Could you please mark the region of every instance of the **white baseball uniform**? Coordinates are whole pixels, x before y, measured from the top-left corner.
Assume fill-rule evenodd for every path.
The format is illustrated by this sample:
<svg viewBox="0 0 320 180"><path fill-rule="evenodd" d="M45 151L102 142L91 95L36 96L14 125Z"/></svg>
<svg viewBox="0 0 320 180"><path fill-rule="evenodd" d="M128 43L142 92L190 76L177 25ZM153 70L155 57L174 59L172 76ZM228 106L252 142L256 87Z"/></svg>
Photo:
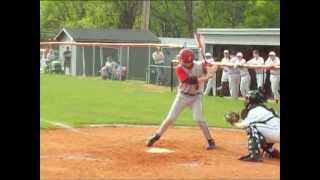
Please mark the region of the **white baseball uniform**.
<svg viewBox="0 0 320 180"><path fill-rule="evenodd" d="M257 68L255 70L257 83L257 87L263 87L263 82L264 82L266 78L266 74L263 69ZM256 57L253 58L247 62L248 64L257 65L263 65L264 63L264 59L261 57L254 58Z"/></svg>
<svg viewBox="0 0 320 180"><path fill-rule="evenodd" d="M201 99L202 95L202 92L204 85L203 83L192 84L182 81L178 78L179 80L178 93L173 103L167 116L159 128L159 129L155 132L161 136L167 129L170 125L174 123L183 109L187 107L191 107L193 118L197 123L201 129L206 139L212 139L211 135L206 122L203 116ZM179 64L176 70L177 72L180 70L187 74L188 77L195 77L199 78L204 73L203 68L203 64L200 62L194 62L192 69L188 69ZM177 75L178 77L178 72Z"/></svg>
<svg viewBox="0 0 320 180"><path fill-rule="evenodd" d="M234 67L229 67L228 73L228 77L230 93L231 97L236 98L238 98L240 82L240 71L238 67L235 66L239 63L239 59L236 57L234 57L230 59L229 63L234 64Z"/></svg>
<svg viewBox="0 0 320 180"><path fill-rule="evenodd" d="M205 91L204 90L204 95L208 95L211 89L212 89L213 95L214 96L216 96L216 73L213 73L212 76L212 78L208 79ZM207 60L206 59L207 63L211 64L215 62L213 58L208 59Z"/></svg>
<svg viewBox="0 0 320 180"><path fill-rule="evenodd" d="M242 67L239 68L240 72L240 78L241 76L240 85L240 91L242 96L245 97L250 89L251 78L249 73L248 68ZM241 59L238 63L240 64L238 65L242 65L246 64L246 60L245 59Z"/></svg>
<svg viewBox="0 0 320 180"><path fill-rule="evenodd" d="M221 80L221 82L228 82L228 73L229 67L226 66L224 67L223 68ZM229 63L230 59L225 57L221 60L221 63Z"/></svg>
<svg viewBox="0 0 320 180"><path fill-rule="evenodd" d="M280 69L271 69L270 71L270 75L271 89L275 100L280 100L280 95L279 91L280 85ZM265 64L268 65L274 65L279 66L280 64L280 59L277 57L274 58L276 59L272 59L269 57L266 62Z"/></svg>
<svg viewBox="0 0 320 180"><path fill-rule="evenodd" d="M277 116L276 118L273 113L265 108L261 106L257 106L249 111L247 116L243 121L244 125L247 127L253 125L257 128L257 129L265 138L268 144L269 143L280 143L280 120Z"/></svg>

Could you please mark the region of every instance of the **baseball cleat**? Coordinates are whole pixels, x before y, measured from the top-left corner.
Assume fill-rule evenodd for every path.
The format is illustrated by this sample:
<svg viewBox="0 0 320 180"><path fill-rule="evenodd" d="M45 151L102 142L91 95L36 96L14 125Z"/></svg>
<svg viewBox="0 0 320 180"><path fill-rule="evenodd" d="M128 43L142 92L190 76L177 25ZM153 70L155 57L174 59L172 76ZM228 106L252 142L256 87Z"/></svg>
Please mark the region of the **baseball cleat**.
<svg viewBox="0 0 320 180"><path fill-rule="evenodd" d="M211 140L208 140L208 145L206 149L209 150L211 150L215 148L216 147L215 142L213 139L209 139Z"/></svg>
<svg viewBox="0 0 320 180"><path fill-rule="evenodd" d="M153 145L156 141L160 139L160 135L156 134L153 135L147 140L146 145L149 147Z"/></svg>
<svg viewBox="0 0 320 180"><path fill-rule="evenodd" d="M264 154L265 157L271 158L280 159L280 152L276 149L275 149L271 152L265 151Z"/></svg>
<svg viewBox="0 0 320 180"><path fill-rule="evenodd" d="M262 162L262 160L260 156L258 155L249 154L244 156L243 156L238 159L242 161L257 162Z"/></svg>

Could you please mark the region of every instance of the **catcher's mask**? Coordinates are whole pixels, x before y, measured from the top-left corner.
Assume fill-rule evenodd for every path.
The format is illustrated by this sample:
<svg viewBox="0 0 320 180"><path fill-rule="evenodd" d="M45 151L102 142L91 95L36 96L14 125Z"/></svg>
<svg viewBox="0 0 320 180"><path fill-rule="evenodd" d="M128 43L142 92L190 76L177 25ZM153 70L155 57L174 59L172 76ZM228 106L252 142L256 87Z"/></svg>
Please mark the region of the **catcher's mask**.
<svg viewBox="0 0 320 180"><path fill-rule="evenodd" d="M263 104L267 100L262 92L258 90L252 90L250 91L249 91L245 98L246 100L246 104Z"/></svg>

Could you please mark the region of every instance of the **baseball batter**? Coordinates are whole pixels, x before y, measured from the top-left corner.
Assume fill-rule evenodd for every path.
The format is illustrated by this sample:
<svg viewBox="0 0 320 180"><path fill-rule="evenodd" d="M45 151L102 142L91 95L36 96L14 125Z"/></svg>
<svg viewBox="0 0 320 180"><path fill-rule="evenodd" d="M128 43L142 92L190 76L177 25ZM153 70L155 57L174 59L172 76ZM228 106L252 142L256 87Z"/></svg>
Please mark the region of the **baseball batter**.
<svg viewBox="0 0 320 180"><path fill-rule="evenodd" d="M257 88L262 87L263 87L266 76L266 75L263 69L261 68L257 68L255 69L257 84ZM247 64L258 65L264 65L264 60L261 56L260 58L259 52L258 50L254 50L253 53L253 58L247 62L249 63Z"/></svg>
<svg viewBox="0 0 320 180"><path fill-rule="evenodd" d="M202 104L201 100L203 87L206 80L212 77L211 73L214 72L211 70L215 67L210 68L207 63L198 62L194 62L194 53L189 49L183 48L179 53L179 63L176 69L176 73L179 83L177 91L177 95L173 103L167 116L164 120L160 126L152 136L147 140L146 145L150 147L163 135L170 125L174 123L183 109L187 107L191 108L194 120L196 121L208 143L207 149L209 150L215 148L215 143L210 132L206 122L203 116L202 109Z"/></svg>
<svg viewBox="0 0 320 180"><path fill-rule="evenodd" d="M238 121L239 118L232 119L231 117L235 116L239 117L239 114L234 115L234 111L226 115L226 120L234 126L239 128L246 129L248 138L248 148L249 154L241 157L240 156L239 160L248 161L262 161L261 156L265 155L271 158L280 158L280 152L272 146L276 143L280 143L280 119L279 117L272 108L267 108L263 103L267 100L262 93L257 90L253 90L255 91L250 91L246 97L245 106L241 113L241 117L242 121ZM259 150L262 149L262 152Z"/></svg>
<svg viewBox="0 0 320 180"><path fill-rule="evenodd" d="M240 91L243 97L245 97L250 89L250 85L251 79L248 69L249 68L241 67L239 68L240 72L240 78L241 76L240 83ZM236 56L238 59L239 60L238 65L244 65L246 64L246 60L243 58L243 54L240 52L238 52Z"/></svg>
<svg viewBox="0 0 320 180"><path fill-rule="evenodd" d="M204 95L208 95L211 89L212 89L213 96L216 96L216 73L213 73L212 76L212 78L208 79L205 91L204 90ZM210 64L214 63L215 62L211 54L212 53L207 53L205 54L206 58L206 62Z"/></svg>
<svg viewBox="0 0 320 180"><path fill-rule="evenodd" d="M265 64L271 66L270 71L270 75L271 89L275 99L276 103L278 103L280 99L280 95L279 91L280 87L280 69L273 68L273 66L280 66L280 59L277 57L275 52L274 51L270 51L272 52L269 52L269 58L267 60Z"/></svg>
<svg viewBox="0 0 320 180"><path fill-rule="evenodd" d="M235 56L234 56L230 59L229 64L235 65L233 67L229 67L228 73L228 77L230 93L231 97L234 97L232 98L236 99L238 98L240 82L240 71L239 67L237 67L238 62L239 64L239 59Z"/></svg>

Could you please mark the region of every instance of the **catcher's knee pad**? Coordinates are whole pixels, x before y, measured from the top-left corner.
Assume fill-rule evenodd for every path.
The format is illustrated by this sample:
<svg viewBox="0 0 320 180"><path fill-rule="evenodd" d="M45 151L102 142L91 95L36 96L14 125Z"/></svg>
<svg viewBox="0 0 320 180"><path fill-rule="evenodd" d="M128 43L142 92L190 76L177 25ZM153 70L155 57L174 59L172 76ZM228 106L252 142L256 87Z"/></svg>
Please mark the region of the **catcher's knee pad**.
<svg viewBox="0 0 320 180"><path fill-rule="evenodd" d="M254 155L252 156L260 155L260 152L261 144L263 144L265 143L265 139L263 135L259 132L255 126L248 126L246 130L247 131L248 141L248 148L249 154Z"/></svg>

